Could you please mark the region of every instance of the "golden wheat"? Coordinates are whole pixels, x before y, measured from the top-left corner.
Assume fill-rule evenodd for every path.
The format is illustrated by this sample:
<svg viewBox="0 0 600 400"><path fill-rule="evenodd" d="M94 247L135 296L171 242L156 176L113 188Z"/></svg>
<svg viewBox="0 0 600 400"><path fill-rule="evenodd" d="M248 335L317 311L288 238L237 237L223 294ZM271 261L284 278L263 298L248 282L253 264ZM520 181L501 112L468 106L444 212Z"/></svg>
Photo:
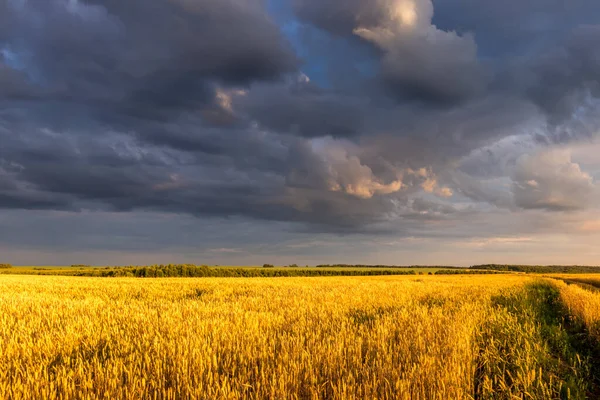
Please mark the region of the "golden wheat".
<svg viewBox="0 0 600 400"><path fill-rule="evenodd" d="M535 393L551 393L536 373L536 361L528 359L539 350L535 335L521 332L535 329L535 321L524 327L508 310L499 309L493 302L494 297L519 292L531 279L525 276L453 276L309 278L115 279L42 276L0 276L0 398L125 399L294 399L454 399L473 398L476 375L482 361L494 366L503 355L499 350L519 337L519 374L505 390L507 399L516 391L540 389ZM482 377L479 393L491 393L498 388L491 378ZM501 340L486 347L482 354L481 340Z"/></svg>
<svg viewBox="0 0 600 400"><path fill-rule="evenodd" d="M600 341L600 291L596 290L589 290L581 287L575 284L567 284L563 282L558 282L557 285L560 289L561 302L567 307L569 314L585 325L591 335ZM596 285L600 286L600 277L591 275L576 277L573 281L583 283L583 286L590 285Z"/></svg>

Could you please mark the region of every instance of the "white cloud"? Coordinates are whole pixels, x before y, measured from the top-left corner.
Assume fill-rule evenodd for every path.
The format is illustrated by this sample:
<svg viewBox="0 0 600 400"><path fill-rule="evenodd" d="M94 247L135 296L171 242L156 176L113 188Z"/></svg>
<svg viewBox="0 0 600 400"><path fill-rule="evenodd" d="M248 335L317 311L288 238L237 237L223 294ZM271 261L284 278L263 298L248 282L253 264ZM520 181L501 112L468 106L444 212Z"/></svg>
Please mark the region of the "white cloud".
<svg viewBox="0 0 600 400"><path fill-rule="evenodd" d="M459 243L460 246L467 247L473 247L478 248L482 247L499 246L510 246L521 245L531 243L536 241L530 237L489 237L491 238L472 239L465 242Z"/></svg>
<svg viewBox="0 0 600 400"><path fill-rule="evenodd" d="M434 175L429 175L426 179L421 185L421 186L426 193L431 193L436 195L440 197L446 197L444 198L452 197L453 192L450 188L446 187L439 187L437 179Z"/></svg>
<svg viewBox="0 0 600 400"><path fill-rule="evenodd" d="M397 87L403 94L445 101L450 98L461 98L469 95L478 90L483 76L478 65L476 42L471 35L460 36L454 31L443 31L432 25L433 7L431 0L381 0L376 3L386 17L375 26L364 26L360 24L354 30L354 34L379 47L385 54L382 60L382 74L389 85Z"/></svg>
<svg viewBox="0 0 600 400"><path fill-rule="evenodd" d="M516 165L512 188L516 205L526 209L542 209L558 211L575 210L587 208L598 193L592 176L581 169L580 165L572 161L569 149L549 149L530 155L525 155L519 158Z"/></svg>
<svg viewBox="0 0 600 400"><path fill-rule="evenodd" d="M363 164L358 156L350 153L348 149L333 142L331 142L321 149L322 156L328 167L328 177L327 182L329 190L334 191L340 191L361 198L367 199L379 194L389 194L397 192L403 188L402 175L398 173L395 180L386 183L374 175L372 169L368 166Z"/></svg>
<svg viewBox="0 0 600 400"><path fill-rule="evenodd" d="M326 182L328 190L336 192L343 192L362 199L369 199L376 195L385 195L399 192L404 189L413 188L420 188L425 192L444 198L452 197L453 192L449 187L441 186L436 175L432 172L431 168L422 168L415 170L407 167L402 168L387 164L385 173L386 179L375 173L369 163L371 157L367 154L363 153L363 149L346 141L325 139L313 141L313 151L320 157L326 168Z"/></svg>

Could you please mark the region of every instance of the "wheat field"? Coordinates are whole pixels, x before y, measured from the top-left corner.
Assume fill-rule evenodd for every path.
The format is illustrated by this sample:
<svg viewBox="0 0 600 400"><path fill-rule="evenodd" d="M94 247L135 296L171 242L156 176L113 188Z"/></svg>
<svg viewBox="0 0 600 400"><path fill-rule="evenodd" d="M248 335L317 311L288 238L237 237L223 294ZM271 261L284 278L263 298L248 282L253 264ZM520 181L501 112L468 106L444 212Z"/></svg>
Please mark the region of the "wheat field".
<svg viewBox="0 0 600 400"><path fill-rule="evenodd" d="M475 399L520 399L585 398L590 395L589 369L582 355L556 352L552 340L565 332L561 325L543 325L539 320L547 311L541 298L556 292L568 310L590 327L598 327L600 294L552 280L541 280L522 275L484 276L406 276L306 278L174 278L154 279L0 275L0 398L7 399ZM549 339L546 329L557 329Z"/></svg>

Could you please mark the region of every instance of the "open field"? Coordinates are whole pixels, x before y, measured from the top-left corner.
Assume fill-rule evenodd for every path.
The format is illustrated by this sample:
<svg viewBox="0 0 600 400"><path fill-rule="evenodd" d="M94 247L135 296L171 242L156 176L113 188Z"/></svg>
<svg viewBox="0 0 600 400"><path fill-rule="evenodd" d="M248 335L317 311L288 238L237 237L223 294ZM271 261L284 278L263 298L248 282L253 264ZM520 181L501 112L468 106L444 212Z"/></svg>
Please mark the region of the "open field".
<svg viewBox="0 0 600 400"><path fill-rule="evenodd" d="M600 274L579 274L575 275L573 274L549 274L548 277L559 279L564 281L568 283L576 283L588 285L594 287L600 291Z"/></svg>
<svg viewBox="0 0 600 400"><path fill-rule="evenodd" d="M21 275L63 275L68 276L92 270L101 270L107 267L84 267L58 266L14 266L11 268L0 269L0 274Z"/></svg>
<svg viewBox="0 0 600 400"><path fill-rule="evenodd" d="M292 266L278 266L267 268L260 266L191 266L196 269L205 268L207 272L196 271L199 275L193 274L189 276L217 276L226 277L231 275L250 276L270 276L274 275L293 276L345 275L376 275L427 274L442 271L451 271L476 272L468 269L449 269L441 267L394 267L340 266L314 267ZM135 267L111 266L14 266L14 267L0 269L0 274L43 275L86 276L112 276L133 275L135 270L147 269L151 273L140 275L156 277L152 271L163 266L139 266ZM162 273L158 277L168 276ZM182 276L179 272L173 276Z"/></svg>
<svg viewBox="0 0 600 400"><path fill-rule="evenodd" d="M153 279L2 275L0 285L0 398L113 398L288 399L503 399L598 398L599 378L597 361L600 294L557 280L526 275L329 277L317 278L189 278ZM600 274L585 278L600 280Z"/></svg>
<svg viewBox="0 0 600 400"><path fill-rule="evenodd" d="M286 266L264 266L204 265L182 264L127 266L93 266L81 265L59 266L11 266L7 264L0 264L0 274L43 275L118 277L263 277L284 276L288 277L313 276L338 276L426 274L497 274L501 273L524 274L534 274L560 277L559 274L576 274L581 278L587 274L592 274L600 271L600 267L584 266L572 266L498 265L494 264L482 265L476 265L462 268L453 266L397 266L375 265L329 265L307 266L290 265Z"/></svg>
<svg viewBox="0 0 600 400"><path fill-rule="evenodd" d="M375 271L380 270L403 270L421 272L435 272L439 270L448 269L447 267L393 267L360 267L356 266L340 267L335 266L329 267L301 266L292 267L286 266L275 266L274 269L285 270L295 269L302 270L333 270L337 271L350 270L371 270ZM15 266L11 269L22 271L55 271L59 272L67 270L84 270L110 268L120 268L113 266L88 266L84 267L62 266ZM210 266L211 268L224 269L260 269L264 266L224 266L219 265L217 266Z"/></svg>

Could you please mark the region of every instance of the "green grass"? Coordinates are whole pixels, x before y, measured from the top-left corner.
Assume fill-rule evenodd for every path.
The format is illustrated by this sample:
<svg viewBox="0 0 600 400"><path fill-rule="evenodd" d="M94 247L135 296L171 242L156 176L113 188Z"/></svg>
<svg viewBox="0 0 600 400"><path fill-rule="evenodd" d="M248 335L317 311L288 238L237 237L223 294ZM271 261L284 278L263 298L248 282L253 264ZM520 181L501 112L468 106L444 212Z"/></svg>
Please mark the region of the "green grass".
<svg viewBox="0 0 600 400"><path fill-rule="evenodd" d="M560 301L559 289L547 280L528 285L521 293L497 296L494 300L497 318L482 327L479 339L481 351L476 374L475 399L521 398L542 399L577 399L598 398L597 374L600 372L594 360L596 349L582 338L581 328L570 323L566 310Z"/></svg>

